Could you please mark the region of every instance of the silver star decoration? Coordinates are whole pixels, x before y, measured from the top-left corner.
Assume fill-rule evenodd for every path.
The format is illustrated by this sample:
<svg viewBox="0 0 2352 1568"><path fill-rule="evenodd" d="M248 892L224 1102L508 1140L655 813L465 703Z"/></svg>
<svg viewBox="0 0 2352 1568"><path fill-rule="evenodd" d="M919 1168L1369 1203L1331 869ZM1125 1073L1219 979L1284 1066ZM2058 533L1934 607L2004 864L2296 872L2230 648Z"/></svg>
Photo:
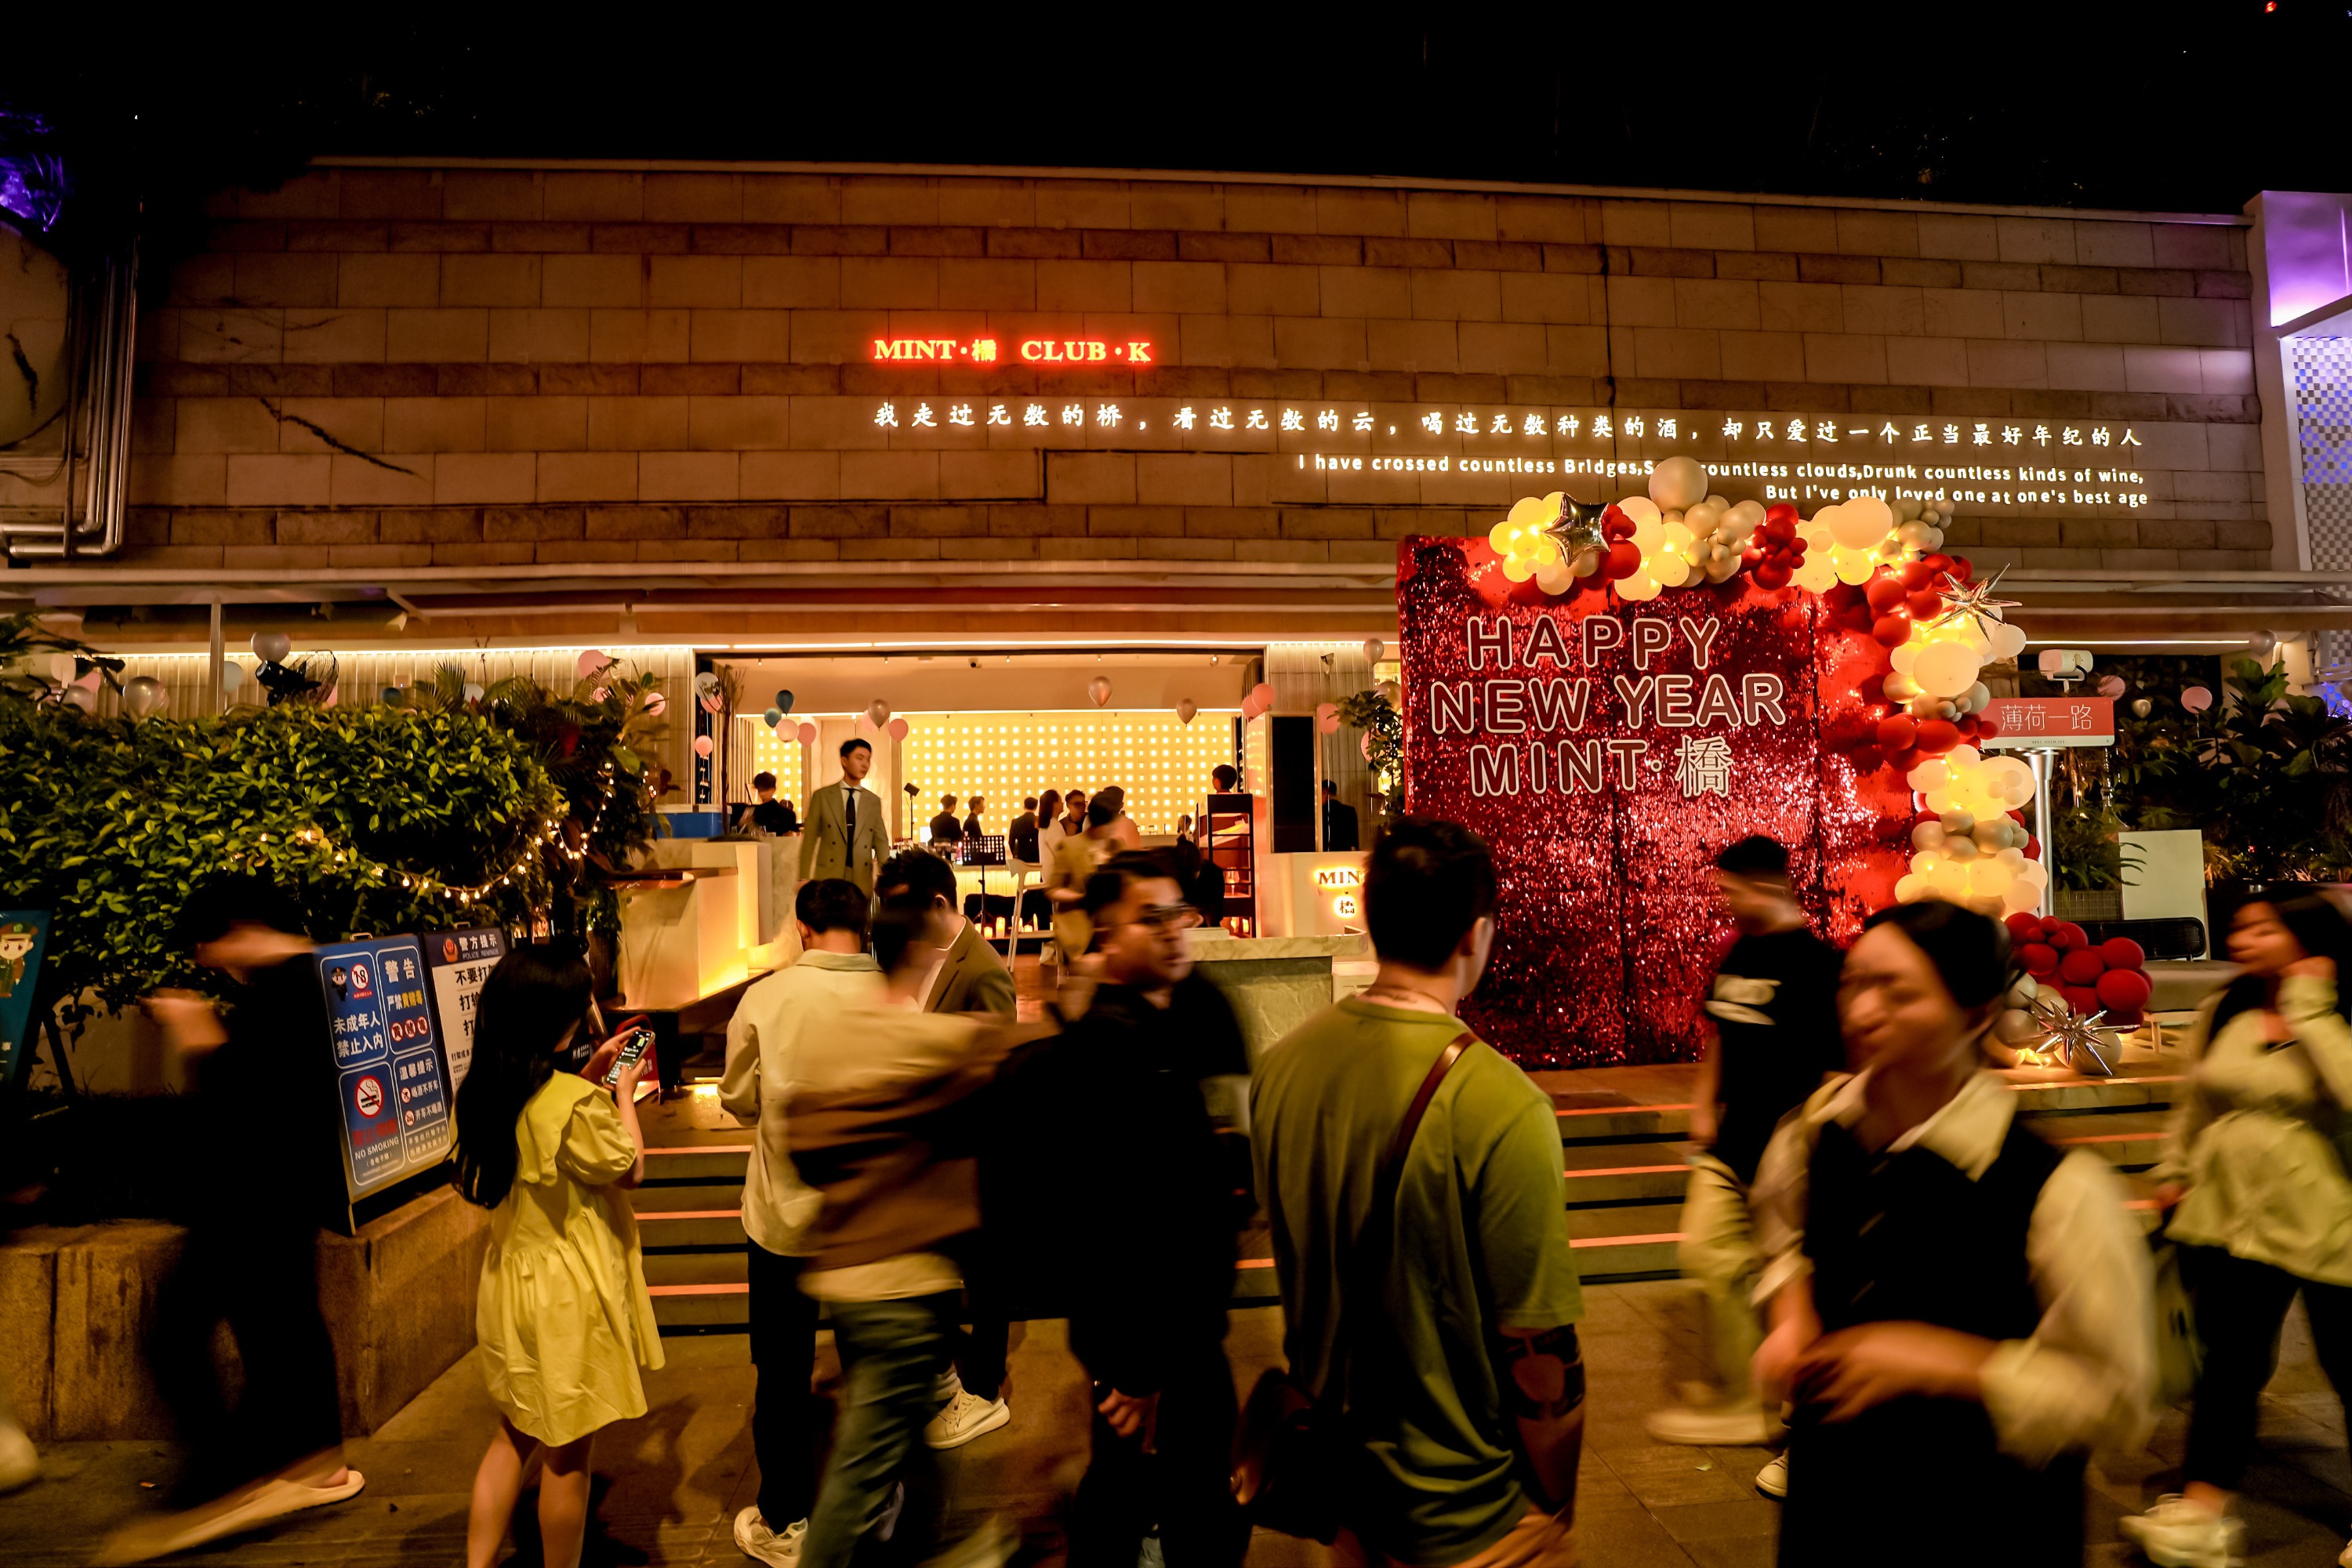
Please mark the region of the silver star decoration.
<svg viewBox="0 0 2352 1568"><path fill-rule="evenodd" d="M2113 1042L2105 1038L2099 1026L2105 1015L2105 1008L2085 1016L2074 1016L2063 1005L2044 997L2036 997L2032 1010L2036 1021L2046 1030L2042 1047L2046 1054L2063 1054L2069 1066L2086 1076L2114 1077L2115 1068L2103 1051L2113 1048Z"/></svg>
<svg viewBox="0 0 2352 1568"><path fill-rule="evenodd" d="M1559 515L1546 526L1546 531L1559 542L1563 559L1572 563L1581 554L1605 552L1609 544L1601 526L1600 509L1589 514L1571 500L1563 498Z"/></svg>
<svg viewBox="0 0 2352 1568"><path fill-rule="evenodd" d="M1979 630L1989 635L1990 624L2003 622L2003 609L2021 606L2019 602L2000 600L1992 596L2007 569L2005 563L1990 582L1964 584L1949 573L1941 574L1947 587L1937 590L1944 605L1933 625L1948 625L1966 617L1974 617Z"/></svg>

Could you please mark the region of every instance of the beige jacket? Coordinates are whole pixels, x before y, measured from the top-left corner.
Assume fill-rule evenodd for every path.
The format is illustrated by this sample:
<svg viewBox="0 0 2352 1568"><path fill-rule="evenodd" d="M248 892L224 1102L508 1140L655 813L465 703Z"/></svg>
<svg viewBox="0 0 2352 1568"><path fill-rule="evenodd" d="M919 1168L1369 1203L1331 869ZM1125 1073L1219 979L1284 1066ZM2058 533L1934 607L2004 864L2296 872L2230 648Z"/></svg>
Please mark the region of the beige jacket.
<svg viewBox="0 0 2352 1568"><path fill-rule="evenodd" d="M2294 1039L2275 1048L2267 1041L2260 1012L2242 1012L2212 1037L2210 1027L2215 1004L2207 1005L2190 1045L2194 1064L2172 1116L2155 1179L2185 1184L2188 1190L2168 1227L2177 1242L2225 1247L2235 1256L2272 1265L2303 1279L2332 1285L2352 1285L2352 1183L2332 1135L2352 1097L2352 1030L2336 1010L2335 983L2315 977L2294 977L2283 983L2277 1003Z"/></svg>
<svg viewBox="0 0 2352 1568"><path fill-rule="evenodd" d="M2030 1338L2000 1342L1981 1371L1983 1400L2002 1450L2028 1465L2043 1465L2062 1452L2127 1447L2138 1440L2150 1416L2156 1370L2152 1270L2139 1227L2124 1208L2125 1192L2109 1165L2086 1149L2068 1151L2044 1185L2030 1217L2025 1245L2029 1271L2042 1315ZM1866 1073L1832 1079L1781 1121L1762 1160L1752 1198L1765 1268L1756 1292L1759 1303L1811 1269L1802 1249L1812 1152L1822 1126L1832 1121L1849 1127L1862 1117ZM2014 1115L2015 1096L2004 1079L1979 1072L1942 1110L1895 1141L1894 1149L1924 1146L1978 1181L1997 1159Z"/></svg>
<svg viewBox="0 0 2352 1568"><path fill-rule="evenodd" d="M883 997L883 981L871 955L804 952L793 964L757 982L746 990L728 1027L727 1057L719 1096L724 1110L757 1131L742 1195L742 1221L749 1238L772 1254L805 1257L820 1205L819 1194L802 1180L790 1154L785 1106L814 1050L838 1034L848 1013L878 1005Z"/></svg>
<svg viewBox="0 0 2352 1568"><path fill-rule="evenodd" d="M836 878L852 879L871 895L877 866L892 853L888 816L889 804L875 792L859 785L854 844L847 822L843 780L813 790L802 818L799 870L802 881Z"/></svg>

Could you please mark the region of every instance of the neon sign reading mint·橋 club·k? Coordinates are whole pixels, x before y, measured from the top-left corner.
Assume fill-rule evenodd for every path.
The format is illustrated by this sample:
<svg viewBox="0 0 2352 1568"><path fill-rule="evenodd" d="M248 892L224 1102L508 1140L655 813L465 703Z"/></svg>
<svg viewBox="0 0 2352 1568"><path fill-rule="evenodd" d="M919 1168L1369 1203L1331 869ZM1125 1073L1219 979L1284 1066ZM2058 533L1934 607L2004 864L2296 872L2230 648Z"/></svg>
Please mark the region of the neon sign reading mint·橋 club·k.
<svg viewBox="0 0 2352 1568"><path fill-rule="evenodd" d="M986 336L971 340L924 338L873 339L874 363L930 363L982 366L1011 363L1044 367L1073 366L1138 367L1156 364L1155 346L1149 340L1030 339L1008 343Z"/></svg>

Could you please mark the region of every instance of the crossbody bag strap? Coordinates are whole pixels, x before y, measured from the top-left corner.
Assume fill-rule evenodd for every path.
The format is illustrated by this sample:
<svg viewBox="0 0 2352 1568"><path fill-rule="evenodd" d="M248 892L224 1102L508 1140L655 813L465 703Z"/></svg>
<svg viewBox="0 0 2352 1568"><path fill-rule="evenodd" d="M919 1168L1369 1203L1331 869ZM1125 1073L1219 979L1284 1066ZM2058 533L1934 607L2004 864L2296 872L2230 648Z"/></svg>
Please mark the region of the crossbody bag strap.
<svg viewBox="0 0 2352 1568"><path fill-rule="evenodd" d="M1384 1282L1389 1261L1388 1232L1392 1228L1395 1203L1405 1162L1427 1110L1446 1076L1476 1037L1465 1028L1439 1053L1404 1113L1376 1176L1372 1205L1342 1279L1329 1361L1317 1404L1336 1407L1344 1396L1352 1337L1349 1306L1351 1297L1360 1308L1369 1305L1369 1295Z"/></svg>

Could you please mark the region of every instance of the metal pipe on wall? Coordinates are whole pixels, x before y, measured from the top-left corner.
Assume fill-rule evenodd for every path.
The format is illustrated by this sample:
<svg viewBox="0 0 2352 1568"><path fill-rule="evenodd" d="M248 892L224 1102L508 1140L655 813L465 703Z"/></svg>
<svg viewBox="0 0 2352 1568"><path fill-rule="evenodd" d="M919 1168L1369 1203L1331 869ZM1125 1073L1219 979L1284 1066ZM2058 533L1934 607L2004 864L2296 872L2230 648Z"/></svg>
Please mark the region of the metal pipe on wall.
<svg viewBox="0 0 2352 1568"><path fill-rule="evenodd" d="M138 259L135 245L99 264L94 284L75 289L75 348L69 358L71 382L64 416L63 501L55 519L0 520L0 539L10 557L62 558L115 553L123 542L130 463ZM75 517L76 472L84 472L81 515Z"/></svg>

